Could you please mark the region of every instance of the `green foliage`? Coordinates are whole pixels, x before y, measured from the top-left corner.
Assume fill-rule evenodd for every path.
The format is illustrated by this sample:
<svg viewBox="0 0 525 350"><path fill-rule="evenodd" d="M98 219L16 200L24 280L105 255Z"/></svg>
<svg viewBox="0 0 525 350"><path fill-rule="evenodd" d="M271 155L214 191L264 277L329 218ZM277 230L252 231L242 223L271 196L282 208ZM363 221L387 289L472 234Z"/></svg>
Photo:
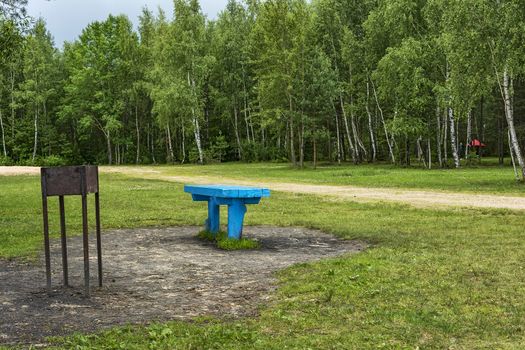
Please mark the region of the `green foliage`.
<svg viewBox="0 0 525 350"><path fill-rule="evenodd" d="M125 16L109 16L106 20L89 23L77 40L57 50L43 20L35 20L29 27L23 12L26 1L0 2L0 41L0 68L0 152L18 162L56 155L72 163L154 163L236 161L288 161L303 167L306 161L397 161L417 156L421 166L447 168L453 141L466 144L474 137L489 145L483 153L507 158L507 127L516 129L518 141L524 138L523 118L514 117L511 123L502 121L502 83L505 72L509 77L511 106L517 116L524 114L525 34L522 0L500 2L432 0L367 0L363 1L317 0L230 1L215 21L205 18L198 0L175 0L173 20L160 10L156 13L143 9L137 32ZM448 109L455 118L455 131L451 132Z"/></svg>
<svg viewBox="0 0 525 350"><path fill-rule="evenodd" d="M11 158L4 156L0 156L0 166L6 166L13 165L13 160Z"/></svg>
<svg viewBox="0 0 525 350"><path fill-rule="evenodd" d="M39 162L40 165L50 167L56 166L60 166L67 165L67 164L66 160L61 157L52 155L41 159Z"/></svg>
<svg viewBox="0 0 525 350"><path fill-rule="evenodd" d="M256 142L246 142L242 144L243 150L243 161L248 162L255 162L270 161L287 162L286 151L277 147L273 146L266 146L260 143Z"/></svg>
<svg viewBox="0 0 525 350"><path fill-rule="evenodd" d="M220 133L215 139L210 146L206 154L206 158L207 162L220 162L224 161L228 151L230 147L227 142L225 136Z"/></svg>
<svg viewBox="0 0 525 350"><path fill-rule="evenodd" d="M77 126L81 134L78 138L84 142L92 143L93 139L104 140L100 144L105 145L107 161L111 164L113 160L113 144L116 138L121 143L126 144L126 140L119 140L118 135L123 126L122 117L127 114L130 102L129 97L133 83L134 58L137 52L138 40L137 35L133 32L131 22L124 16L109 16L105 22L93 22L82 33L78 41L65 47L64 56L67 73L70 77L64 86L65 94L65 101L62 105L60 115L62 120Z"/></svg>

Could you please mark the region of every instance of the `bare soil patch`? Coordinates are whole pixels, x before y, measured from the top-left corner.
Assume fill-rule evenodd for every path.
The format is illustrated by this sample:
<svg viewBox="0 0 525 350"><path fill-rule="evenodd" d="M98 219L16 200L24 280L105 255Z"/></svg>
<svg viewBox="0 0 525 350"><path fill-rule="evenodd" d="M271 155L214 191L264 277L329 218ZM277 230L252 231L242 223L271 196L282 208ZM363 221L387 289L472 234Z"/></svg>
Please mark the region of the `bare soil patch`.
<svg viewBox="0 0 525 350"><path fill-rule="evenodd" d="M179 227L117 230L103 235L104 288L92 288L92 298L83 297L83 266L81 237L69 238L70 287L61 287L62 280L61 259L59 240L52 244L53 290L49 293L45 288L45 275L42 257L35 264L0 260L0 344L12 344L43 343L46 336L66 335L76 332L92 332L119 325L132 324L145 324L155 321L188 320L198 316L215 316L223 318L236 318L256 315L258 308L268 302L277 285L274 272L297 263L306 262L358 252L367 247L364 243L339 239L319 231L301 228L249 227L245 228L245 236L261 241L261 249L241 251L221 251L211 243L196 239L200 227ZM91 261L92 285L97 286L96 259ZM95 255L95 242L91 240L91 254Z"/></svg>

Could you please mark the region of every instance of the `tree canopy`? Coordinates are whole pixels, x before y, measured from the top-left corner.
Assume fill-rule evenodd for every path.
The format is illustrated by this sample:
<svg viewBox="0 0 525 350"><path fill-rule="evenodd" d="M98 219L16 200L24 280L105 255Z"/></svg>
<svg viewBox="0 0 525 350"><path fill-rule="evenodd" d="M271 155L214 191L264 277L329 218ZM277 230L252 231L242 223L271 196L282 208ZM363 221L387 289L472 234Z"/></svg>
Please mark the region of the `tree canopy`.
<svg viewBox="0 0 525 350"><path fill-rule="evenodd" d="M285 160L302 167L308 161L391 162L407 166L416 158L424 167L460 167L460 158L474 156L470 142L476 138L488 146L482 153L512 158L522 179L525 173L522 151L525 146L525 87L522 80L525 75L525 3L520 0L493 1L483 0L313 0L230 0L215 20L206 19L197 0L175 0L172 20L161 10L154 12L144 8L137 31L126 16L114 16L89 24L76 40L57 50L43 20L28 21L22 0L4 0L0 2L0 134L2 163L150 163Z"/></svg>

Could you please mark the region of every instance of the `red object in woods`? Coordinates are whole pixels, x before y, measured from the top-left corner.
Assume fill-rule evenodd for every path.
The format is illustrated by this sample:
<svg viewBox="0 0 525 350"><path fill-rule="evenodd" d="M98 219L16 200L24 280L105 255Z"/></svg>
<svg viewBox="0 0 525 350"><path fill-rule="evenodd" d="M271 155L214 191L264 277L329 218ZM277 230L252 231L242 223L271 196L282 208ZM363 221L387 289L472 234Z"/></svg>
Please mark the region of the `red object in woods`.
<svg viewBox="0 0 525 350"><path fill-rule="evenodd" d="M477 139L473 139L469 145L471 147L486 147L486 145Z"/></svg>

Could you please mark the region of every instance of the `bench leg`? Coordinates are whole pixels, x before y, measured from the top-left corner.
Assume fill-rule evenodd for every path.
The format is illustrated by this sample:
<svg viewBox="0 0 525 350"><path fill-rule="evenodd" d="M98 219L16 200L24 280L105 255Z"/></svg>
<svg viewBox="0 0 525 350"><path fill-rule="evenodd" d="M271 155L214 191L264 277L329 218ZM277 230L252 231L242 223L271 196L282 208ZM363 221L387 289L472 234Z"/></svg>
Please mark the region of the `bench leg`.
<svg viewBox="0 0 525 350"><path fill-rule="evenodd" d="M242 232L244 216L247 210L245 204L240 201L235 201L228 206L228 238L233 239L240 239L242 236Z"/></svg>
<svg viewBox="0 0 525 350"><path fill-rule="evenodd" d="M216 201L210 198L208 202L208 218L206 221L206 230L210 232L215 234L219 232L220 228L220 207L216 202Z"/></svg>

